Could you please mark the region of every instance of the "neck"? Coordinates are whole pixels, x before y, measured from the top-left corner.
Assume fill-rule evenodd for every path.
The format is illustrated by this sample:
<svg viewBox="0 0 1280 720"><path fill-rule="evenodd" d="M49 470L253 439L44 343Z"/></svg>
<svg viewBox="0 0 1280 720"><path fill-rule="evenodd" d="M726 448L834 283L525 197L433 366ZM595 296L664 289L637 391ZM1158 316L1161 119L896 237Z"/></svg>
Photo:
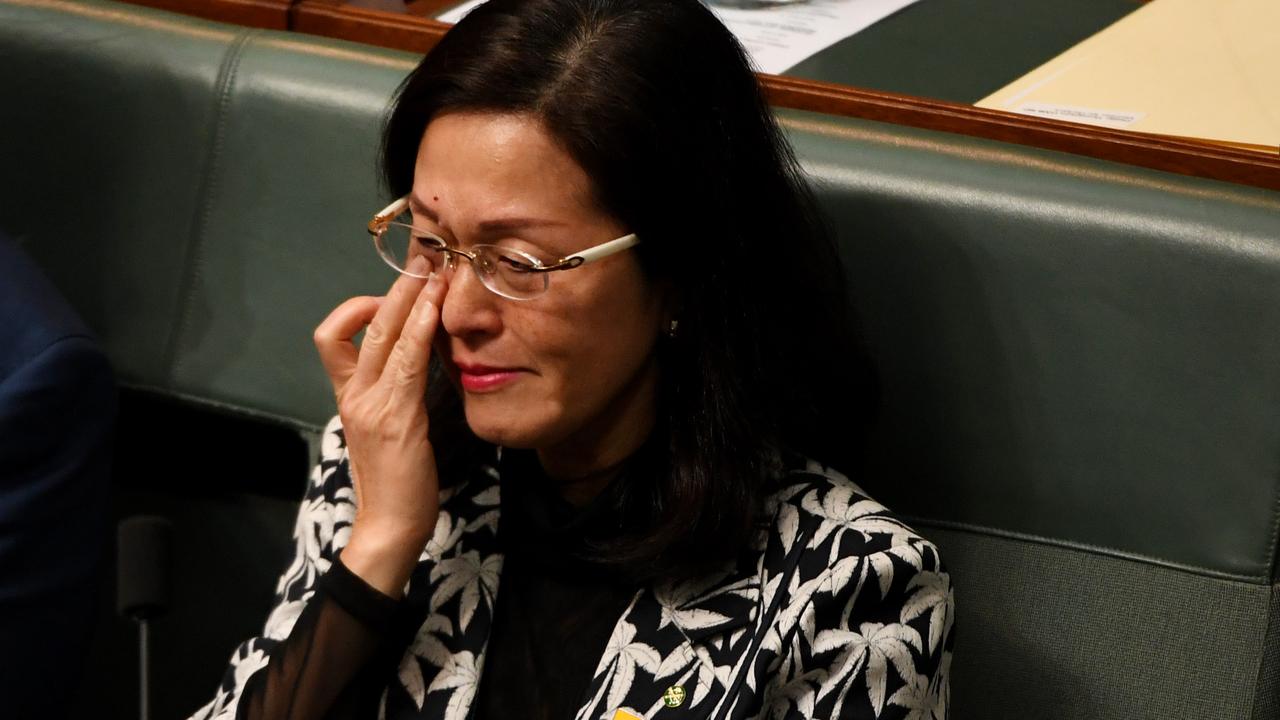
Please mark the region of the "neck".
<svg viewBox="0 0 1280 720"><path fill-rule="evenodd" d="M647 367L597 418L584 424L584 428L566 440L551 447L537 449L538 458L546 474L558 483L562 497L571 504L581 506L597 496L619 472L625 460L641 447L654 428L656 415L656 366Z"/></svg>
<svg viewBox="0 0 1280 720"><path fill-rule="evenodd" d="M594 470L575 476L567 476L555 474L549 469L548 474L556 483L562 498L575 507L582 507L599 495L620 472L623 462Z"/></svg>

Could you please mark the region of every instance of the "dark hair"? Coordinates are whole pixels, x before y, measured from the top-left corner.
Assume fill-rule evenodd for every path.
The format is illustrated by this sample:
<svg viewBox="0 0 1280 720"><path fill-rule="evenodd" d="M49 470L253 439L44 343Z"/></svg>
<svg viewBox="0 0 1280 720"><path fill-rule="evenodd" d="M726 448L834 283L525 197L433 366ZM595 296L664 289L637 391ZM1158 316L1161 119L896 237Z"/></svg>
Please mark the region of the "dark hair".
<svg viewBox="0 0 1280 720"><path fill-rule="evenodd" d="M667 452L666 466L655 486L633 489L650 516L643 531L610 548L613 558L679 577L721 562L747 546L781 451L799 453L851 472L871 395L855 341L839 257L795 161L764 100L742 48L725 27L698 0L489 0L456 25L403 83L384 134L384 177L394 197L410 191L417 148L430 119L447 112L472 111L532 114L588 173L598 204L644 240L634 251L647 274L674 290L679 336L659 343L661 421L651 442ZM443 409L433 402L433 433Z"/></svg>

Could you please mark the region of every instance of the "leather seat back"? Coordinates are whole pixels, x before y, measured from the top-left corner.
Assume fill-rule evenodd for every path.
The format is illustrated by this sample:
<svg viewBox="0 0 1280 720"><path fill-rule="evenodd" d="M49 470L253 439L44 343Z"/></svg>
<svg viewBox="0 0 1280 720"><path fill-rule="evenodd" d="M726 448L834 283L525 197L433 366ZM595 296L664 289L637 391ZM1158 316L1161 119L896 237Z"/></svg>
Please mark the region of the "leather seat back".
<svg viewBox="0 0 1280 720"><path fill-rule="evenodd" d="M954 716L996 718L1273 718L1280 712L1280 592L1276 575L1280 485L1280 195L1036 150L860 121L782 112L783 123L839 235L867 339L881 373L885 400L867 487L939 541L956 580L959 614L954 676ZM37 257L98 332L127 386L312 432L333 412L331 394L309 339L314 326L345 296L381 293L393 278L371 249L363 224L382 203L373 162L385 103L415 57L294 34L251 31L102 1L0 0L0 158L0 225ZM212 690L213 674L195 680L194 703ZM202 649L220 662L228 646Z"/></svg>
<svg viewBox="0 0 1280 720"><path fill-rule="evenodd" d="M957 579L958 623L954 706L967 717L1272 717L1280 712L1280 588L1276 578L1280 501L1280 194L966 138L797 114L785 120L839 235L859 313L881 377L884 406L872 447L871 490L940 542Z"/></svg>

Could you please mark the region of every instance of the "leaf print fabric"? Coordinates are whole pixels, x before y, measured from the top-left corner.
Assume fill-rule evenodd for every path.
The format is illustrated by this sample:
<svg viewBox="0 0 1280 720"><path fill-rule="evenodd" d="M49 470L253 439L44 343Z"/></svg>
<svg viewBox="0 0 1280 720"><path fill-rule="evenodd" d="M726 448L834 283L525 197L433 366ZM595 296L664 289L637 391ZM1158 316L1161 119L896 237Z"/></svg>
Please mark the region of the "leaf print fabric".
<svg viewBox="0 0 1280 720"><path fill-rule="evenodd" d="M500 557L491 556L482 560L477 552L472 551L462 556L439 562L429 577L439 584L431 599L433 612L456 595L460 595L459 621L463 631L467 629L482 599L491 606L493 602L502 561Z"/></svg>
<svg viewBox="0 0 1280 720"><path fill-rule="evenodd" d="M337 475L344 456L344 449L340 426L336 418L326 427L321 444L322 458L312 471L306 495L301 503L293 532L295 556L276 584L274 608L267 619L261 636L244 641L233 653L228 667L212 701L194 713L191 720L232 720L236 718L240 699L251 680L266 668L271 650L290 635L316 589L318 578L331 568L336 540L340 538L345 542L354 513L354 494L351 485Z"/></svg>
<svg viewBox="0 0 1280 720"><path fill-rule="evenodd" d="M810 461L784 477L783 488L769 499L758 537L736 562L694 582L640 588L617 618L575 715L576 720L611 720L618 708L627 708L650 720L778 718L901 718L939 720L947 717L955 595L937 549L842 476ZM365 645L356 644L360 668L347 668L330 678L335 686L314 716L465 720L475 712L477 692L485 688L485 655L502 586L504 556L496 537L501 523L498 471L487 467L442 497L441 517L395 614L402 641L383 663L378 657L388 640L369 630L379 619L347 619L366 628ZM212 701L193 715L193 720L231 720L271 673L281 671L281 648L319 640L309 637L319 612L342 611L330 585L343 569L335 559L348 538L355 510L339 425L327 428L322 459L314 472L294 530L296 556L277 585L276 602L261 635L238 647ZM324 648L312 662L322 667L329 656L354 656ZM681 698L678 707L664 704L664 696ZM362 710L342 715L339 707L358 707Z"/></svg>
<svg viewBox="0 0 1280 720"><path fill-rule="evenodd" d="M898 718L945 718L947 712L953 595L935 547L922 540L878 505L846 487L814 488L801 502L820 520L811 549L837 561L825 568L812 566L822 587L809 594L812 581L803 582L807 563L801 561L792 601L804 604L778 674L773 679L767 704L769 717Z"/></svg>

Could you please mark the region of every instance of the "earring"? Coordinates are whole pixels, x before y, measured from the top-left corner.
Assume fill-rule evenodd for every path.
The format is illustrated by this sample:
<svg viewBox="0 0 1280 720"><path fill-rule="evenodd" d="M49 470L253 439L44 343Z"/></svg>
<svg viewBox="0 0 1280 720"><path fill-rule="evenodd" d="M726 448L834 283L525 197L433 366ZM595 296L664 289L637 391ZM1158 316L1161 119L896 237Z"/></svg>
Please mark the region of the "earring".
<svg viewBox="0 0 1280 720"><path fill-rule="evenodd" d="M670 338L674 339L677 335L678 327L678 320L672 319L670 322L665 334Z"/></svg>

